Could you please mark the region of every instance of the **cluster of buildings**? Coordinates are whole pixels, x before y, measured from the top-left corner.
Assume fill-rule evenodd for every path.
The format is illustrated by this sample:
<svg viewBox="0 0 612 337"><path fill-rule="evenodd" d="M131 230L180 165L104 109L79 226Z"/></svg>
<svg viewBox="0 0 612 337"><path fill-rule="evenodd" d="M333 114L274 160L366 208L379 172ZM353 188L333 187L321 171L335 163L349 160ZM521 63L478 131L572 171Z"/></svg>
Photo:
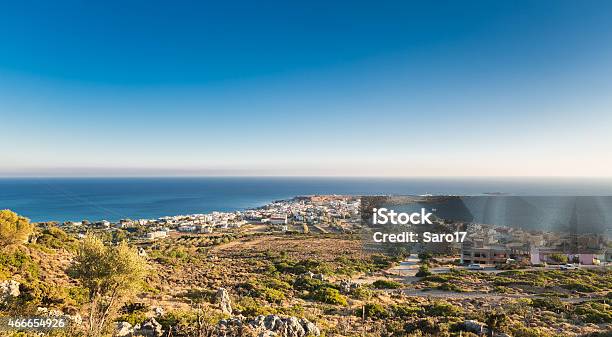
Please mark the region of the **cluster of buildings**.
<svg viewBox="0 0 612 337"><path fill-rule="evenodd" d="M64 223L64 226L85 227L106 230L124 229L131 232L144 230L143 238L151 240L166 238L171 231L182 233L195 233L208 234L220 229L239 228L247 224L267 225L273 230L287 231L290 225L324 225L349 226L353 223L358 222L359 206L359 199L355 197L337 196L307 196L305 197L297 197L289 200L277 201L259 208L241 211L223 212L214 212L206 214L198 214L166 216L155 219L122 219L115 223L105 220L98 221L93 223L83 222L74 222Z"/></svg>
<svg viewBox="0 0 612 337"><path fill-rule="evenodd" d="M289 223L311 225L332 224L349 226L357 222L359 218L359 211L360 203L359 198L355 197L330 195L326 196L311 196L297 197L289 200L277 201L269 204L261 208L247 211L244 213L245 219L253 221L259 221L273 225L285 225Z"/></svg>
<svg viewBox="0 0 612 337"><path fill-rule="evenodd" d="M499 264L515 262L538 265L545 264L577 263L587 265L598 265L602 263L612 261L612 251L608 247L608 238L604 235L587 234L573 235L568 233L533 231L528 231L523 229L501 226L471 225L468 240L461 245L461 262L467 264L473 263L480 264Z"/></svg>

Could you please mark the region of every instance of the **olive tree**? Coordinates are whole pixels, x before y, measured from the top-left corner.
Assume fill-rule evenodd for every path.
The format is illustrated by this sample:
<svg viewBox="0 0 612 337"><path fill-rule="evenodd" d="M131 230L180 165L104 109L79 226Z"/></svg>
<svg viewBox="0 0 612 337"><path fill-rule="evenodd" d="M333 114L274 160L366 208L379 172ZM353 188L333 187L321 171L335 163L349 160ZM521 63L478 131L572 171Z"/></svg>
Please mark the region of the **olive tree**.
<svg viewBox="0 0 612 337"><path fill-rule="evenodd" d="M144 283L144 279L147 273L147 264L143 257L138 255L137 250L128 246L124 241L116 246L107 246L99 239L94 236L88 235L83 241L70 269L70 274L79 280L88 291L89 298L88 336L99 336L104 333L112 319L116 316L119 308L138 291Z"/></svg>

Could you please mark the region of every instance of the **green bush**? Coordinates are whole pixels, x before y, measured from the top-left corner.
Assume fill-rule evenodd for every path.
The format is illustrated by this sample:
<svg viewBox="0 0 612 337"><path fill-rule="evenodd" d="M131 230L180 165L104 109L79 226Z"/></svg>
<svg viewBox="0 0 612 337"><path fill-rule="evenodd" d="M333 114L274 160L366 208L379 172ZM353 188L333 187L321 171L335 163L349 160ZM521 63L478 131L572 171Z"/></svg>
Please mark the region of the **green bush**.
<svg viewBox="0 0 612 337"><path fill-rule="evenodd" d="M243 297L237 302L236 309L240 311L244 315L248 317L255 317L261 315L277 314L275 310L269 306L263 305L256 300L251 297Z"/></svg>
<svg viewBox="0 0 612 337"><path fill-rule="evenodd" d="M435 317L440 316L458 316L462 313L462 309L447 302L443 301L437 301L430 305L425 308L426 315Z"/></svg>
<svg viewBox="0 0 612 337"><path fill-rule="evenodd" d="M317 301L325 303L338 305L345 306L347 305L347 300L345 296L341 295L337 289L325 287L315 291L312 295L312 298Z"/></svg>
<svg viewBox="0 0 612 337"><path fill-rule="evenodd" d="M120 315L116 320L118 322L124 321L130 323L131 325L140 324L144 322L147 318L146 313L141 311L136 311L134 312L128 313Z"/></svg>
<svg viewBox="0 0 612 337"><path fill-rule="evenodd" d="M539 329L538 328L526 327L521 324L520 324L513 326L509 329L513 337L548 337L552 336L550 334Z"/></svg>
<svg viewBox="0 0 612 337"><path fill-rule="evenodd" d="M396 304L391 307L391 311L393 312L394 316L402 318L409 317L417 315L423 311L424 310L420 307L414 306L406 304Z"/></svg>
<svg viewBox="0 0 612 337"><path fill-rule="evenodd" d="M424 264L422 264L419 268L419 269L415 276L418 277L426 277L432 275L432 274L429 269L428 265Z"/></svg>
<svg viewBox="0 0 612 337"><path fill-rule="evenodd" d="M358 311L358 315L359 317L362 313L366 318L385 318L389 317L389 313L388 312L382 305L375 303L366 303L361 310L356 310Z"/></svg>
<svg viewBox="0 0 612 337"><path fill-rule="evenodd" d="M404 284L395 281L389 280L377 280L372 284L374 288L379 289L395 289L402 288Z"/></svg>
<svg viewBox="0 0 612 337"><path fill-rule="evenodd" d="M574 312L577 315L585 322L590 323L594 323L598 324L603 323L612 323L612 310L609 304L602 303L592 302L588 302L579 305L575 307Z"/></svg>
<svg viewBox="0 0 612 337"><path fill-rule="evenodd" d="M588 293L600 291L598 290L600 289L592 285L583 283L578 281L573 281L575 282L571 282L561 285L561 287L565 288L565 289Z"/></svg>
<svg viewBox="0 0 612 337"><path fill-rule="evenodd" d="M40 272L40 268L36 262L26 253L20 250L15 250L11 252L0 252L0 276L4 274L7 278L13 274L18 273L25 277L28 280L32 281L38 279Z"/></svg>
<svg viewBox="0 0 612 337"><path fill-rule="evenodd" d="M465 292L466 290L462 288L455 284L451 283L443 283L437 287L437 289L445 291L458 292Z"/></svg>
<svg viewBox="0 0 612 337"><path fill-rule="evenodd" d="M367 300L371 298L372 296L372 291L369 289L363 286L362 286L351 290L350 294L352 298L363 300Z"/></svg>
<svg viewBox="0 0 612 337"><path fill-rule="evenodd" d="M531 307L532 306L536 308L541 308L546 310L560 312L565 311L566 307L566 306L559 298L555 297L552 297L548 298L536 298L532 299Z"/></svg>

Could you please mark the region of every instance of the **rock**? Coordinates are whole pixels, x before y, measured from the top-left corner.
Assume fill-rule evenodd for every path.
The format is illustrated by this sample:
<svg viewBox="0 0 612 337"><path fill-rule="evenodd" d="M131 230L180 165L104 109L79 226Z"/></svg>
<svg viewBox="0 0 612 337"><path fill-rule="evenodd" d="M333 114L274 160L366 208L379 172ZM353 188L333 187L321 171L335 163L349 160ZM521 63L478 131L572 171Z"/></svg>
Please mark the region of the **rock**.
<svg viewBox="0 0 612 337"><path fill-rule="evenodd" d="M308 271L300 276L303 276L301 277L308 278L313 278L315 274L309 271Z"/></svg>
<svg viewBox="0 0 612 337"><path fill-rule="evenodd" d="M227 320L225 319L218 322L214 336L221 337L235 337L242 336L248 331L250 326L243 326L242 318L236 317ZM251 333L246 335L251 336Z"/></svg>
<svg viewBox="0 0 612 337"><path fill-rule="evenodd" d="M306 335L304 330L302 326L300 325L299 320L295 317L290 317L284 320L283 319L280 329L280 335L288 337L302 337Z"/></svg>
<svg viewBox="0 0 612 337"><path fill-rule="evenodd" d="M479 322L474 320L467 320L462 323L461 330L478 334L484 333L483 332L485 328L485 324Z"/></svg>
<svg viewBox="0 0 612 337"><path fill-rule="evenodd" d="M325 280L325 276L322 274L314 274L312 277L312 278L323 281Z"/></svg>
<svg viewBox="0 0 612 337"><path fill-rule="evenodd" d="M340 286L340 290L341 292L346 294L351 292L353 290L359 288L360 285L357 283L353 282L349 280L341 280L339 286Z"/></svg>
<svg viewBox="0 0 612 337"><path fill-rule="evenodd" d="M270 337L274 336L283 337L293 337L320 336L320 329L313 323L304 318L299 319L295 317L282 318L276 315L269 315L265 316L261 315L248 322L248 326L260 337L265 336ZM224 336L234 336L230 334L227 334L231 327L241 326L242 322L238 320L240 323L235 322L236 318L229 320L221 320L218 325Z"/></svg>
<svg viewBox="0 0 612 337"><path fill-rule="evenodd" d="M282 325L282 321L280 317L275 315L269 315L265 317L264 322L264 326L267 330L274 331L281 329Z"/></svg>
<svg viewBox="0 0 612 337"><path fill-rule="evenodd" d="M216 302L220 304L220 308L223 313L231 315L232 313L231 300L229 296L229 294L225 288L219 288L216 294Z"/></svg>
<svg viewBox="0 0 612 337"><path fill-rule="evenodd" d="M142 257L148 257L148 255L145 249L141 247L139 247L138 250L138 255Z"/></svg>
<svg viewBox="0 0 612 337"><path fill-rule="evenodd" d="M134 330L131 324L127 322L121 321L123 322L117 322L114 336L119 337L123 337L130 336L133 334Z"/></svg>
<svg viewBox="0 0 612 337"><path fill-rule="evenodd" d="M17 282L13 280L7 280L5 281L0 282L0 304L6 303L10 298L17 297L21 294L20 293L19 287L21 285Z"/></svg>
<svg viewBox="0 0 612 337"><path fill-rule="evenodd" d="M160 337L165 333L162 329L162 325L155 320L155 318L150 318L144 322L138 330L134 329L134 335L139 335L146 337Z"/></svg>
<svg viewBox="0 0 612 337"><path fill-rule="evenodd" d="M164 309L160 307L156 307L155 309L154 307L154 312L156 317L160 317L164 315L165 313Z"/></svg>
<svg viewBox="0 0 612 337"><path fill-rule="evenodd" d="M319 337L320 335L320 330L316 325L305 318L301 318L303 319L300 319L300 323L304 330L306 336L312 335L313 336Z"/></svg>

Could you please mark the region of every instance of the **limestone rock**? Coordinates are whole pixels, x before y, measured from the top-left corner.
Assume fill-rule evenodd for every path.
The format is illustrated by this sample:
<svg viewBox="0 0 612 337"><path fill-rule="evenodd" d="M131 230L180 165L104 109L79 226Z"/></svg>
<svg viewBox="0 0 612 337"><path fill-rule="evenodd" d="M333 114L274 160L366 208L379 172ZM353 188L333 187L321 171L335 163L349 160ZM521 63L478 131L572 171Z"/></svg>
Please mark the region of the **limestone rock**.
<svg viewBox="0 0 612 337"><path fill-rule="evenodd" d="M134 330L131 324L127 322L121 321L123 322L117 322L114 336L119 337L123 337L130 336L133 334Z"/></svg>
<svg viewBox="0 0 612 337"><path fill-rule="evenodd" d="M0 282L0 304L6 303L10 298L14 297L18 297L20 294L19 285L21 285L17 282L13 280L8 280Z"/></svg>
<svg viewBox="0 0 612 337"><path fill-rule="evenodd" d="M269 315L265 316L261 315L247 323L249 324L245 326L240 318L233 318L229 320L221 320L218 325L218 330L221 335L229 337L232 336L231 332L241 327L248 327L260 337L295 337L320 336L320 330L315 324L304 318L299 319L295 317L289 317L285 318L275 315Z"/></svg>
<svg viewBox="0 0 612 337"><path fill-rule="evenodd" d="M160 317L164 315L165 313L164 309L160 307L156 307L155 309L154 307L154 312L156 317Z"/></svg>
<svg viewBox="0 0 612 337"><path fill-rule="evenodd" d="M325 276L322 274L315 274L311 277L318 280L325 281Z"/></svg>
<svg viewBox="0 0 612 337"><path fill-rule="evenodd" d="M155 320L155 318L150 318L144 322L138 330L134 330L134 335L140 335L146 337L160 337L165 333L162 329L162 325Z"/></svg>
<svg viewBox="0 0 612 337"><path fill-rule="evenodd" d="M305 318L300 318L300 323L304 330L306 336L312 335L313 336L320 336L320 330L316 325Z"/></svg>
<svg viewBox="0 0 612 337"><path fill-rule="evenodd" d="M145 249L141 247L139 247L138 250L138 255L142 257L148 257L148 255Z"/></svg>
<svg viewBox="0 0 612 337"><path fill-rule="evenodd" d="M467 320L462 323L462 329L463 331L472 332L478 334L480 334L484 332L485 328L485 324L479 322L474 320Z"/></svg>
<svg viewBox="0 0 612 337"><path fill-rule="evenodd" d="M219 303L221 311L225 314L227 314L231 315L232 313L231 298L230 300L229 294L225 288L219 288L216 294L216 299L217 303Z"/></svg>

